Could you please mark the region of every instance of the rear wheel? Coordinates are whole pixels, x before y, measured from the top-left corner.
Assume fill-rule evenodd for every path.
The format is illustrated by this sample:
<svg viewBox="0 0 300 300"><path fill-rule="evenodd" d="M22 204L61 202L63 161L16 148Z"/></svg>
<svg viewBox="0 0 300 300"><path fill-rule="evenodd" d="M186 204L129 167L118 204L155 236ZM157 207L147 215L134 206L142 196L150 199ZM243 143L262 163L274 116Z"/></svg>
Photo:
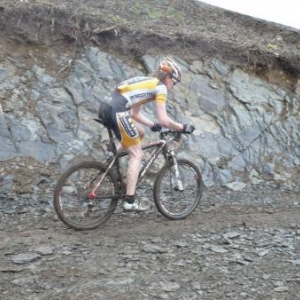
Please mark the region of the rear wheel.
<svg viewBox="0 0 300 300"><path fill-rule="evenodd" d="M201 199L203 188L202 176L196 165L189 161L184 159L177 160L180 178L183 186L183 190L179 190L174 173L173 166L172 164L166 164L159 172L156 178L153 191L154 201L157 208L165 217L176 220L185 218L193 212L199 203Z"/></svg>
<svg viewBox="0 0 300 300"><path fill-rule="evenodd" d="M96 228L110 217L116 208L120 193L117 182L112 173L107 173L95 193L96 197L93 200L89 195L92 190L102 177L105 172L106 167L100 163L92 161L87 162L82 162L71 167L65 172L60 177L55 188L53 202L55 210L60 220L70 227L77 230L88 230Z"/></svg>

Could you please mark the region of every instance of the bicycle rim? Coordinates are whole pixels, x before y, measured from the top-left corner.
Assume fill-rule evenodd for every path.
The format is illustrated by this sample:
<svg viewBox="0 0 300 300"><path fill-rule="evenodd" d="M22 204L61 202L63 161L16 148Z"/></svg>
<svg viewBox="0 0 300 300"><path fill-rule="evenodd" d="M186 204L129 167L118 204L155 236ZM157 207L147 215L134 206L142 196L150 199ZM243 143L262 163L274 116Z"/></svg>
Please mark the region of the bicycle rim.
<svg viewBox="0 0 300 300"><path fill-rule="evenodd" d="M165 165L159 172L155 181L153 190L154 196L154 201L157 208L164 216L170 219L183 219L192 213L200 202L202 194L203 188L202 176L198 168L190 161L184 159L180 159L177 161L179 170L180 177L183 184L183 191L179 191L174 180L174 172L171 164Z"/></svg>
<svg viewBox="0 0 300 300"><path fill-rule="evenodd" d="M88 196L96 184L104 174L106 168L102 164L92 161L90 162L83 162L73 166L60 176L54 191L54 197L53 201L55 210L60 220L70 227L77 230L88 230L96 228L110 217L114 211L117 205L117 195L119 191L117 183L112 174L109 173L104 177L102 182L96 192L96 198L92 199Z"/></svg>

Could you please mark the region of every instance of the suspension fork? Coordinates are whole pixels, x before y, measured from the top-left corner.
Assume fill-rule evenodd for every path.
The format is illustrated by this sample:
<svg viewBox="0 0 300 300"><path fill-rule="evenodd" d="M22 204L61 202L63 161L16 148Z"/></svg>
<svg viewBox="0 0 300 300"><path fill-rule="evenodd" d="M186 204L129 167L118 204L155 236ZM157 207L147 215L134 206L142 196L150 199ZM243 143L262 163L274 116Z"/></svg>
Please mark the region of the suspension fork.
<svg viewBox="0 0 300 300"><path fill-rule="evenodd" d="M175 189L178 189L179 191L183 191L183 184L179 170L179 169L176 156L174 150L169 150L169 160L171 163L172 164L171 169L171 182L172 180L172 175L176 176L175 177L175 185L176 183Z"/></svg>

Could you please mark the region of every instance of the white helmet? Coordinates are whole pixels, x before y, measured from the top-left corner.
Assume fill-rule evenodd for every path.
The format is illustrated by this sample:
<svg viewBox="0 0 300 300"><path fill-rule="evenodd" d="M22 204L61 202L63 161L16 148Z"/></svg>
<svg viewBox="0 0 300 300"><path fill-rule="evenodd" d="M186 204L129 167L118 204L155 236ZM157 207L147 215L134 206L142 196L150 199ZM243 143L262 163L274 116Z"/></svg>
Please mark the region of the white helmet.
<svg viewBox="0 0 300 300"><path fill-rule="evenodd" d="M173 80L175 83L179 83L181 81L182 73L181 69L180 68L176 62L170 58L164 58L160 63L158 69L159 70L165 72L170 75Z"/></svg>

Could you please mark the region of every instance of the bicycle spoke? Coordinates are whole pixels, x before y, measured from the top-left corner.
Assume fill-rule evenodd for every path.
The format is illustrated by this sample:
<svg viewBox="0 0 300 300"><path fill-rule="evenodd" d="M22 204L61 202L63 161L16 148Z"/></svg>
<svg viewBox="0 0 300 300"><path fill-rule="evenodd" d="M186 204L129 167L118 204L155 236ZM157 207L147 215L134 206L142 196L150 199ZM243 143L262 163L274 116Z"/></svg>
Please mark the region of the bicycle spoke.
<svg viewBox="0 0 300 300"><path fill-rule="evenodd" d="M108 219L115 209L117 202L117 198L116 193L117 189L117 185L114 179L108 174L104 178L96 192L96 198L92 199L88 196L102 177L105 170L102 165L92 162L88 163L82 163L73 167L63 175L59 181L55 191L54 205L60 219L69 226L78 230L91 229L95 228Z"/></svg>
<svg viewBox="0 0 300 300"><path fill-rule="evenodd" d="M179 219L185 217L193 212L200 200L202 192L202 180L201 175L197 168L191 162L184 160L179 160L178 163L179 174L183 189L180 188L173 170L172 170L171 166L164 167L158 176L155 183L154 198L157 208L167 217L171 219Z"/></svg>

